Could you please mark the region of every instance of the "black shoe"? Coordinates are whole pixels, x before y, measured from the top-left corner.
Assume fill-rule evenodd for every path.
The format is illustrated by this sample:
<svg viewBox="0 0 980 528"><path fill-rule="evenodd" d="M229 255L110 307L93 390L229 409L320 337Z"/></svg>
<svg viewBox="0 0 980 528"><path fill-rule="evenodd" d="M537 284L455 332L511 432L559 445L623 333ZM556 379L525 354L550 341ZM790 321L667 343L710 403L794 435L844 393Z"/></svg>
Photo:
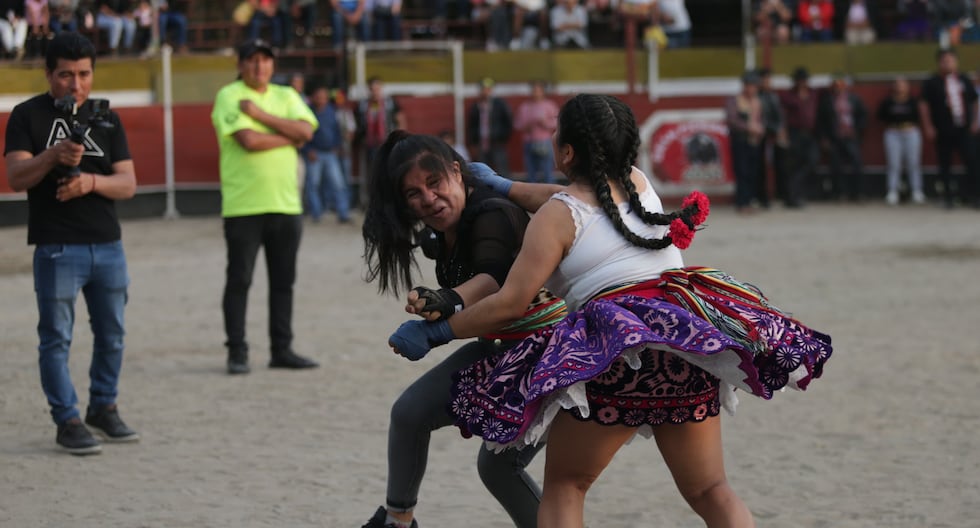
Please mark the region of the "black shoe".
<svg viewBox="0 0 980 528"><path fill-rule="evenodd" d="M230 357L229 357L227 364L227 374L234 375L247 374L251 371L247 359Z"/></svg>
<svg viewBox="0 0 980 528"><path fill-rule="evenodd" d="M270 360L269 365L270 368L303 369L315 368L320 365L312 360L296 354L293 351L289 350L285 352L274 354Z"/></svg>
<svg viewBox="0 0 980 528"><path fill-rule="evenodd" d="M90 426L98 432L109 442L115 442L119 443L130 442L136 442L140 438L138 433L129 428L120 418L116 406L113 404L94 413L90 408L87 413L85 423Z"/></svg>
<svg viewBox="0 0 980 528"><path fill-rule="evenodd" d="M63 424L57 426L57 431L56 442L62 449L71 454L80 456L97 454L101 453L101 446L97 440L82 423L79 418L74 418Z"/></svg>
<svg viewBox="0 0 980 528"><path fill-rule="evenodd" d="M395 524L385 524L387 517L387 512L384 506L380 506L373 516L362 528L394 528ZM414 518L411 524L411 528L418 528L418 524Z"/></svg>

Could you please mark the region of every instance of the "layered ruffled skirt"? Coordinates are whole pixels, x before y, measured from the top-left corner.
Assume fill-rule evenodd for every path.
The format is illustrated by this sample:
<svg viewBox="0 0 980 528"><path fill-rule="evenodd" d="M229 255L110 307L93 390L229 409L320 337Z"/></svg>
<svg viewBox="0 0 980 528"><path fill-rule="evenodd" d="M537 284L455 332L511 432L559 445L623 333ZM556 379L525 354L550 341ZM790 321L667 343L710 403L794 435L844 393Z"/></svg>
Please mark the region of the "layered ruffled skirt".
<svg viewBox="0 0 980 528"><path fill-rule="evenodd" d="M656 280L603 293L557 323L526 338L509 350L471 365L455 374L449 410L464 436L478 435L497 448L535 444L545 438L552 419L562 409L568 409L578 419L639 427L639 433L649 436L653 425L699 421L718 414L722 405L732 412L737 401L733 391L737 388L767 400L785 386L802 390L819 375L832 352L830 336L814 331L771 305L759 290L712 268L690 267L666 271Z"/></svg>

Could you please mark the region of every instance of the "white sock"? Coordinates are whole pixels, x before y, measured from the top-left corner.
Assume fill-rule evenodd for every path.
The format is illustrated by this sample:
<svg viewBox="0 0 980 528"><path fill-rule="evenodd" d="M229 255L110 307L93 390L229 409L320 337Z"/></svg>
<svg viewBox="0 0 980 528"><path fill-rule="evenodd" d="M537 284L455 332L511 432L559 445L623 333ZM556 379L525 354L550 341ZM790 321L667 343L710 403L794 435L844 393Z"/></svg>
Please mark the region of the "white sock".
<svg viewBox="0 0 980 528"><path fill-rule="evenodd" d="M388 513L386 517L385 524L388 525L393 526L396 528L411 528L411 521L407 522L402 521L397 519Z"/></svg>

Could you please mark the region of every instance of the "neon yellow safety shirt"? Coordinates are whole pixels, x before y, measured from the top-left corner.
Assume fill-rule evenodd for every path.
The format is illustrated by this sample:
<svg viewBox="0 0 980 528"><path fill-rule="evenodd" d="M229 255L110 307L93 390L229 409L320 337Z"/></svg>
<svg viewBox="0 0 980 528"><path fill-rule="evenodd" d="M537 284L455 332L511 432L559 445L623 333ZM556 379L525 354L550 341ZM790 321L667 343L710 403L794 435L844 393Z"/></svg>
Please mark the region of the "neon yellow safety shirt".
<svg viewBox="0 0 980 528"><path fill-rule="evenodd" d="M217 135L220 154L220 174L223 218L271 213L302 214L302 206L297 179L298 150L290 145L262 151L247 151L234 139L233 133L245 129L268 133L272 130L241 112L239 105L240 100L249 99L266 112L282 118L307 121L316 129L318 122L314 114L293 87L270 84L264 93L256 92L240 80L223 87L217 94L211 118Z"/></svg>

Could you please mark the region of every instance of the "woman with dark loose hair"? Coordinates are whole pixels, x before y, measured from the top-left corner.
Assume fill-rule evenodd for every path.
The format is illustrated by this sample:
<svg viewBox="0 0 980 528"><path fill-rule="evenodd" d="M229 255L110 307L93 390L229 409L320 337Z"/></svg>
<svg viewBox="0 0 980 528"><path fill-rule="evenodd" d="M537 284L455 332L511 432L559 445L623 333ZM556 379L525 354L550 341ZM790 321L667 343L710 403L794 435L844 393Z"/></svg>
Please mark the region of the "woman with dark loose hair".
<svg viewBox="0 0 980 528"><path fill-rule="evenodd" d="M680 249L686 248L708 213L708 198L696 191L683 201L680 211L667 214L647 178L633 166L640 142L635 119L629 107L612 96L580 94L563 105L553 146L557 165L571 183L540 207L530 221L521 251L500 290L441 321L406 321L388 340L398 353L414 358L449 340L491 332L519 316L515 307L526 303L542 285L566 299L570 312L563 320L528 337L503 354L462 369L454 378L451 412L465 435L480 435L493 449L524 448L548 438L543 494L537 522L539 527L583 527L585 493L622 445L638 433L654 438L681 494L709 527L753 527L752 514L727 483L722 453L720 408L735 409L735 387L767 399L784 386L802 389L819 374L832 351L829 336L813 331L770 305L760 291L715 269L683 266Z"/></svg>
<svg viewBox="0 0 980 528"><path fill-rule="evenodd" d="M524 210L477 181L470 170L485 173L491 170L485 164L467 164L445 141L434 136L414 135L401 130L392 132L378 150L368 191L369 198L363 228L367 269L366 281L377 282L380 292L397 294L410 288L405 311L438 321L500 289L519 250L529 218ZM520 321L501 331L465 345L413 382L393 404L389 429L387 501L364 527L417 527L413 512L426 465L431 432L454 423L448 411L452 373L500 352L538 328L552 323L564 316L564 302L541 293L534 302L527 302ZM527 449L493 452L481 447L477 466L482 480L519 527L535 527L540 491L525 469L539 448L530 445ZM415 255L419 245L426 256L435 260L438 289L414 285L413 273L418 267Z"/></svg>

